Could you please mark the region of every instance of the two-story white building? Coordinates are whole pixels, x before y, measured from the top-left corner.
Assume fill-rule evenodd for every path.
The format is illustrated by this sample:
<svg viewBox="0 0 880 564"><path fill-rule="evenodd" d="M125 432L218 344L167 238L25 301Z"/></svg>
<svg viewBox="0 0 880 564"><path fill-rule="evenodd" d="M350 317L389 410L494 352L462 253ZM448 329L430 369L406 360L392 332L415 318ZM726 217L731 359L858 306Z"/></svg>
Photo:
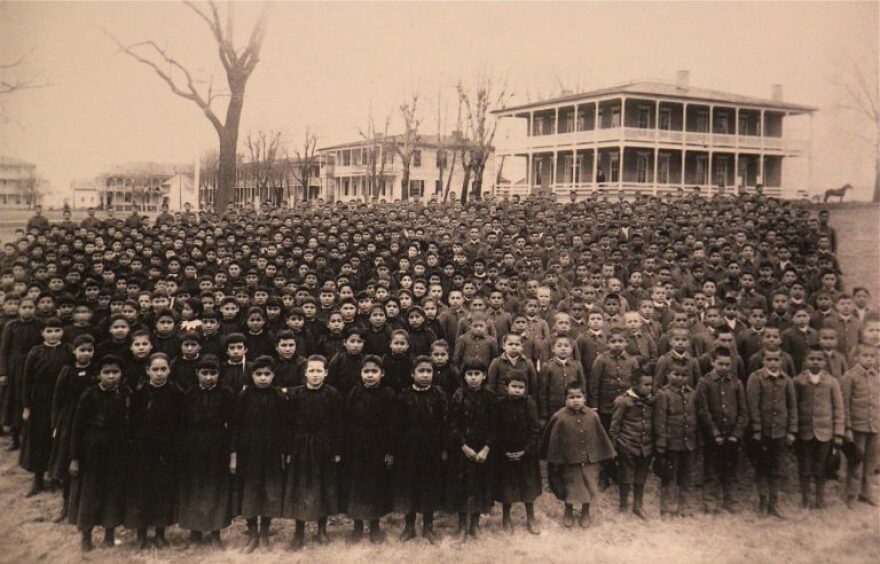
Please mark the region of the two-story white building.
<svg viewBox="0 0 880 564"><path fill-rule="evenodd" d="M783 136L784 125L795 116L811 117L816 108L782 101L782 86L774 86L772 98L764 99L690 87L688 71L679 71L676 83L644 81L495 110L497 119L516 123L498 124L507 134L496 138L496 156L520 162L521 179L501 183L495 188L498 196L552 191L563 196L575 193L579 198L596 189L655 194L699 186L706 195L723 188L764 186L768 195L792 196L799 187L785 183L782 172L789 160L809 157L809 140Z"/></svg>

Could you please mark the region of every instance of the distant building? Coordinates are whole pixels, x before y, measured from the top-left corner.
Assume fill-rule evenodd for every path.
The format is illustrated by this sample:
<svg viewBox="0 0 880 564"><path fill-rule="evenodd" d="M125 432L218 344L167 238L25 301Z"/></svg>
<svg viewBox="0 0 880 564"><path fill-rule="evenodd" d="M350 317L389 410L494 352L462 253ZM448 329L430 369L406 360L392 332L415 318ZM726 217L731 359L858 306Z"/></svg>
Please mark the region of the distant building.
<svg viewBox="0 0 880 564"><path fill-rule="evenodd" d="M100 204L99 194L95 183L95 179L76 179L71 182L71 198L70 202L73 209L86 209L90 207L98 208Z"/></svg>
<svg viewBox="0 0 880 564"><path fill-rule="evenodd" d="M401 158L393 146L403 144L402 136L396 135L374 141L360 140L322 148L317 152L323 157L321 170L323 197L328 200L340 200L369 199L373 196L367 193L371 177L377 175L378 168L374 171L370 162L370 154L376 154L385 159L383 174L377 188L378 198L390 201L418 196L427 199L442 194L451 173L450 192L461 193L465 173L460 156L453 149L460 141L456 136L447 136L443 141L444 150L438 150L437 135L422 135L412 158L408 186L402 186L403 179ZM482 188L484 192L491 192L495 183L495 153L489 155L484 171ZM378 142L381 146L378 151L373 150ZM441 167L443 171L443 186L440 177Z"/></svg>
<svg viewBox="0 0 880 564"><path fill-rule="evenodd" d="M767 194L793 196L798 187L783 179L783 163L808 154L809 140L783 137L783 127L791 117L812 115L816 108L782 101L782 86L775 86L770 100L691 87L688 71L679 71L676 84L642 81L500 109L493 112L499 120L520 122L507 140L496 138L498 159L521 160L524 182L505 182L496 188L499 195L525 194L551 191L557 194L582 196L601 188L631 192L661 193L698 186L706 194L737 187L752 188L762 184Z"/></svg>
<svg viewBox="0 0 880 564"><path fill-rule="evenodd" d="M47 184L36 174L36 165L16 158L0 155L0 209L29 209L40 203L42 196L41 190L45 190Z"/></svg>
<svg viewBox="0 0 880 564"><path fill-rule="evenodd" d="M94 183L98 197L98 207L106 210L154 212L159 210L162 205L168 205L172 211L182 210L186 202L191 203L196 210L198 205L198 194L195 187L194 166L156 163L130 163L115 166L97 176Z"/></svg>

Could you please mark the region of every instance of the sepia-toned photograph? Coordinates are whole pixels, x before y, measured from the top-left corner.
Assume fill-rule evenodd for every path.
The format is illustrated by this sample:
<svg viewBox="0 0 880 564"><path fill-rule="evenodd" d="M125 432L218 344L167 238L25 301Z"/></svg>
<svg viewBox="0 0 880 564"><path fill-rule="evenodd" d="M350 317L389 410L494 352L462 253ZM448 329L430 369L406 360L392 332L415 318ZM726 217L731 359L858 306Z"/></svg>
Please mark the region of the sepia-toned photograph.
<svg viewBox="0 0 880 564"><path fill-rule="evenodd" d="M0 0L0 564L449 562L459 564L654 563L874 563L880 554L880 5L875 1L502 1Z"/></svg>

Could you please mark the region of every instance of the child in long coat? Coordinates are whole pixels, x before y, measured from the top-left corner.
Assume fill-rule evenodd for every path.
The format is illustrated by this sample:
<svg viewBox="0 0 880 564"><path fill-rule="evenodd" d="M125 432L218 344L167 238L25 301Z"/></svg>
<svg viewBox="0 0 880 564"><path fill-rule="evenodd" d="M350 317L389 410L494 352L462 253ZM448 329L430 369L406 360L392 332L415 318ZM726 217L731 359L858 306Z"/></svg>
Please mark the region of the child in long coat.
<svg viewBox="0 0 880 564"><path fill-rule="evenodd" d="M184 404L183 429L180 442L181 448L178 497L178 511L180 527L191 530L191 542L206 540L213 546L220 547L220 531L231 522L231 478L229 474L229 464L235 400L235 393L229 388L219 384L219 360L213 355L207 355L200 359L196 368L197 385L185 393ZM209 533L208 539L202 539L204 533Z"/></svg>
<svg viewBox="0 0 880 564"><path fill-rule="evenodd" d="M488 366L479 362L473 361L463 366L465 384L454 393L449 409L450 431L450 455L447 467L446 500L449 511L459 513L458 533L462 541L478 536L480 514L490 512L493 503L490 466L487 462L495 437L495 395L484 387Z"/></svg>
<svg viewBox="0 0 880 564"><path fill-rule="evenodd" d="M447 399L442 390L432 385L433 369L430 357L419 356L413 362L413 384L400 392L397 402L397 439L394 457L394 510L405 514L405 527L401 537L402 542L415 538L415 522L417 513L423 513L423 536L433 544L437 539L433 529L433 513L441 506L442 497L443 462L446 458L446 444Z"/></svg>
<svg viewBox="0 0 880 564"><path fill-rule="evenodd" d="M131 444L128 461L128 488L126 493L125 528L137 530L138 549L143 550L148 546L147 527L156 527L153 542L157 548L166 548L169 544L165 536L165 528L176 522L177 465L178 442L181 429L183 408L183 392L170 379L170 361L164 353L155 353L150 357L147 369L147 382L132 396L131 411Z"/></svg>
<svg viewBox="0 0 880 564"><path fill-rule="evenodd" d="M96 366L92 361L95 348L95 341L91 335L85 334L76 337L73 342L74 362L64 367L59 375L53 397L51 421L54 436L49 465L49 478L61 481L63 488L63 501L61 513L54 522L63 522L67 518L69 506L70 478L68 471L70 463L71 434L76 407L84 391L95 384L97 375Z"/></svg>
<svg viewBox="0 0 880 564"><path fill-rule="evenodd" d="M337 513L339 508L338 491L338 465L340 461L342 402L336 389L324 382L327 375L326 359L319 355L313 355L307 360L305 385L295 387L290 393L291 438L282 516L297 520L291 548L298 549L304 545L305 521L317 521L316 540L323 545L329 541L326 530L327 517Z"/></svg>
<svg viewBox="0 0 880 564"><path fill-rule="evenodd" d="M62 342L63 326L59 318L49 318L42 330L43 343L32 348L25 359L22 383L22 415L23 423L22 446L20 454L20 464L24 469L33 473L33 486L26 496L31 497L42 491L44 475L49 466L49 461L52 448L52 405L55 388L60 372L71 362L72 358L68 348Z"/></svg>
<svg viewBox="0 0 880 564"><path fill-rule="evenodd" d="M288 426L287 397L277 388L273 387L272 358L264 356L257 359L251 367L252 385L245 386L238 396L230 462L230 471L236 475L236 513L246 519L251 537L245 551L252 552L261 544L269 547L269 532L272 518L281 517L284 491L284 464L287 451L287 430Z"/></svg>
<svg viewBox="0 0 880 564"><path fill-rule="evenodd" d="M121 387L123 360L110 354L101 359L97 385L86 389L78 401L70 432L70 459L69 472L72 478L69 511L69 523L76 525L82 536L81 546L84 551L92 550L92 531L95 526L101 526L105 528L104 546L112 547L114 543L114 529L123 523L125 501L128 410L129 391Z"/></svg>
<svg viewBox="0 0 880 564"><path fill-rule="evenodd" d="M9 427L12 441L10 450L18 450L20 443L20 432L22 425L22 401L25 360L31 348L40 344L42 340L41 331L44 323L35 318L35 304L33 299L23 298L19 302L18 317L5 325L0 340L0 383L5 383L5 403L3 407L3 425Z"/></svg>
<svg viewBox="0 0 880 564"><path fill-rule="evenodd" d="M494 481L494 500L502 503L502 527L512 534L511 507L513 503L523 502L525 506L528 531L532 534L540 534L534 512L534 502L541 493L542 485L539 461L537 455L541 431L535 399L527 396L528 376L525 371L513 370L508 373L506 387L507 392L498 402L496 408L496 435L493 454L495 476Z"/></svg>
<svg viewBox="0 0 880 564"><path fill-rule="evenodd" d="M580 383L572 382L567 386L565 406L552 415L546 426L541 440L540 457L548 462L548 477L551 489L560 501L565 502L563 525L571 528L574 523L573 509L575 504L581 504L579 524L584 529L591 524L590 505L599 490L599 463L615 458L616 454L610 439L606 433L595 410L586 407L584 392Z"/></svg>
<svg viewBox="0 0 880 564"><path fill-rule="evenodd" d="M361 374L362 382L354 388L349 396L345 412L345 436L343 460L343 482L341 504L350 518L354 519L353 542L362 538L364 521L369 521L371 542L376 543L383 541L379 520L391 510L391 473L390 468L393 463L393 451L396 409L396 395L390 387L381 385L383 375L381 358L371 355L365 358Z"/></svg>

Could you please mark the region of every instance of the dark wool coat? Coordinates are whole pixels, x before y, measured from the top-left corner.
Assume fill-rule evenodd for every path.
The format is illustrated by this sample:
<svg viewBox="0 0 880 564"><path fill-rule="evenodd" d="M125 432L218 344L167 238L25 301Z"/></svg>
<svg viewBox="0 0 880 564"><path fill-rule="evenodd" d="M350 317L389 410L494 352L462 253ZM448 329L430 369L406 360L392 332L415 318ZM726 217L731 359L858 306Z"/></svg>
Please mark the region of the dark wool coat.
<svg viewBox="0 0 880 564"><path fill-rule="evenodd" d="M237 468L235 478L235 513L245 518L261 516L281 517L284 488L284 474L283 459L286 454L289 421L287 399L279 389L272 387L262 388L247 386L239 393L236 404L236 415L233 427L233 451L237 453Z"/></svg>
<svg viewBox="0 0 880 564"><path fill-rule="evenodd" d="M338 476L338 464L333 458L340 455L343 407L339 393L334 387L324 383L318 390L304 385L294 388L289 395L290 443L289 452L291 460L287 468L282 516L304 521L315 521L320 518L335 514L339 511Z"/></svg>
<svg viewBox="0 0 880 564"><path fill-rule="evenodd" d="M463 384L463 380L461 376L452 364L449 363L441 367L434 366L433 384L441 389L446 396L448 401L451 401L454 394ZM411 387L411 381L408 385Z"/></svg>
<svg viewBox="0 0 880 564"><path fill-rule="evenodd" d="M174 383L168 381L159 388L147 383L134 393L131 404L130 434L131 438L128 460L125 524L126 528L135 529L152 526L165 527L176 522L175 504L177 496L177 469L182 417L184 412L183 393Z"/></svg>
<svg viewBox="0 0 880 564"><path fill-rule="evenodd" d="M200 359L200 355L193 359L187 359L182 356L179 356L172 361L170 378L182 391L187 392L198 385L197 366Z"/></svg>
<svg viewBox="0 0 880 564"><path fill-rule="evenodd" d="M51 424L54 434L49 464L49 476L54 479L67 480L70 460L71 435L76 408L80 398L85 390L95 385L96 381L97 366L93 363L85 367L79 367L74 364L70 364L63 368L56 384L52 406Z"/></svg>
<svg viewBox="0 0 880 564"><path fill-rule="evenodd" d="M360 354L352 355L344 351L334 356L330 361L328 365L328 373L326 383L334 388L340 393L341 397L347 398L350 392L361 380L360 372L363 363L364 355Z"/></svg>
<svg viewBox="0 0 880 564"><path fill-rule="evenodd" d="M400 354L388 353L383 356L383 365L384 371L383 384L393 389L398 394L403 388L412 386L412 378L411 374L412 370L412 358L408 353Z"/></svg>
<svg viewBox="0 0 880 564"><path fill-rule="evenodd" d="M385 465L385 456L394 453L394 437L397 430L396 421L396 394L390 387L381 385L371 389L359 384L350 392L345 412L345 434L342 459L343 471L341 508L353 519L369 520L381 518L391 510L391 469Z"/></svg>
<svg viewBox="0 0 880 564"><path fill-rule="evenodd" d="M41 331L43 326L42 322L36 319L25 321L18 319L14 319L5 325L0 342L0 375L7 376L6 391L6 402L3 407L3 425L17 429L21 427L22 401L24 380L25 360L32 347L39 345L42 341Z"/></svg>
<svg viewBox="0 0 880 564"><path fill-rule="evenodd" d="M115 527L122 524L125 510L125 489L129 480L126 471L128 409L129 393L128 389L106 390L97 385L87 389L79 399L75 413L70 436L70 458L79 462L79 474L72 479L68 520L82 531L94 526Z"/></svg>
<svg viewBox="0 0 880 564"><path fill-rule="evenodd" d="M408 328L409 336L409 354L413 357L421 355L429 355L431 345L437 338L436 334L426 323L417 329Z"/></svg>
<svg viewBox="0 0 880 564"><path fill-rule="evenodd" d="M496 404L496 434L494 446L489 456L495 473L493 488L495 501L506 503L522 502L531 503L541 494L542 485L538 455L538 443L542 434L535 401L530 397L514 398L506 395ZM510 461L505 453L525 451L525 455L518 461Z"/></svg>
<svg viewBox="0 0 880 564"><path fill-rule="evenodd" d="M540 457L551 464L594 464L614 458L616 454L613 444L602 426L597 411L586 407L578 412L564 406L552 416L545 427L540 444Z"/></svg>
<svg viewBox="0 0 880 564"><path fill-rule="evenodd" d="M372 354L380 356L390 352L390 343L391 329L386 323L382 328L377 329L371 326L364 332L364 341L363 354L368 355Z"/></svg>
<svg viewBox="0 0 880 564"><path fill-rule="evenodd" d="M183 423L180 445L178 503L179 524L183 528L198 531L213 531L227 527L231 520L232 477L229 473L229 462L235 410L235 394L227 387L218 384L210 389L203 389L197 386L185 393Z"/></svg>
<svg viewBox="0 0 880 564"><path fill-rule="evenodd" d="M274 378L272 383L273 387L291 389L304 383L304 375L306 363L306 359L297 354L293 354L295 355L289 359L276 358L273 363L273 368Z"/></svg>
<svg viewBox="0 0 880 564"><path fill-rule="evenodd" d="M446 504L450 512L479 513L488 513L493 503L493 498L491 465L488 459L482 463L477 463L466 458L461 448L466 445L478 452L487 445L492 453L496 433L495 394L484 388L475 390L465 384L455 392L449 408L450 445L449 443L446 483Z"/></svg>
<svg viewBox="0 0 880 564"><path fill-rule="evenodd" d="M402 389L397 401L397 432L395 449L393 506L395 511L402 513L433 511L439 509L442 502L443 465L441 457L447 446L447 398L440 388L433 386L425 390L418 390L412 387Z"/></svg>
<svg viewBox="0 0 880 564"><path fill-rule="evenodd" d="M58 378L61 372L73 359L67 347L62 344L51 346L42 344L33 347L26 357L22 382L22 407L30 410L29 420L24 423L20 457L20 464L25 470L41 474L48 469L53 440L52 435L52 402Z"/></svg>
<svg viewBox="0 0 880 564"><path fill-rule="evenodd" d="M247 386L251 386L252 383L249 372L246 368L246 363L244 362L237 364L233 364L228 361L220 365L220 378L219 382L233 390L233 392L238 393L242 391Z"/></svg>
<svg viewBox="0 0 880 564"><path fill-rule="evenodd" d="M613 405L612 419L609 431L610 436L618 451L624 451L637 456L651 456L653 449L653 398L645 398L638 395L634 390L630 389L616 398Z"/></svg>

